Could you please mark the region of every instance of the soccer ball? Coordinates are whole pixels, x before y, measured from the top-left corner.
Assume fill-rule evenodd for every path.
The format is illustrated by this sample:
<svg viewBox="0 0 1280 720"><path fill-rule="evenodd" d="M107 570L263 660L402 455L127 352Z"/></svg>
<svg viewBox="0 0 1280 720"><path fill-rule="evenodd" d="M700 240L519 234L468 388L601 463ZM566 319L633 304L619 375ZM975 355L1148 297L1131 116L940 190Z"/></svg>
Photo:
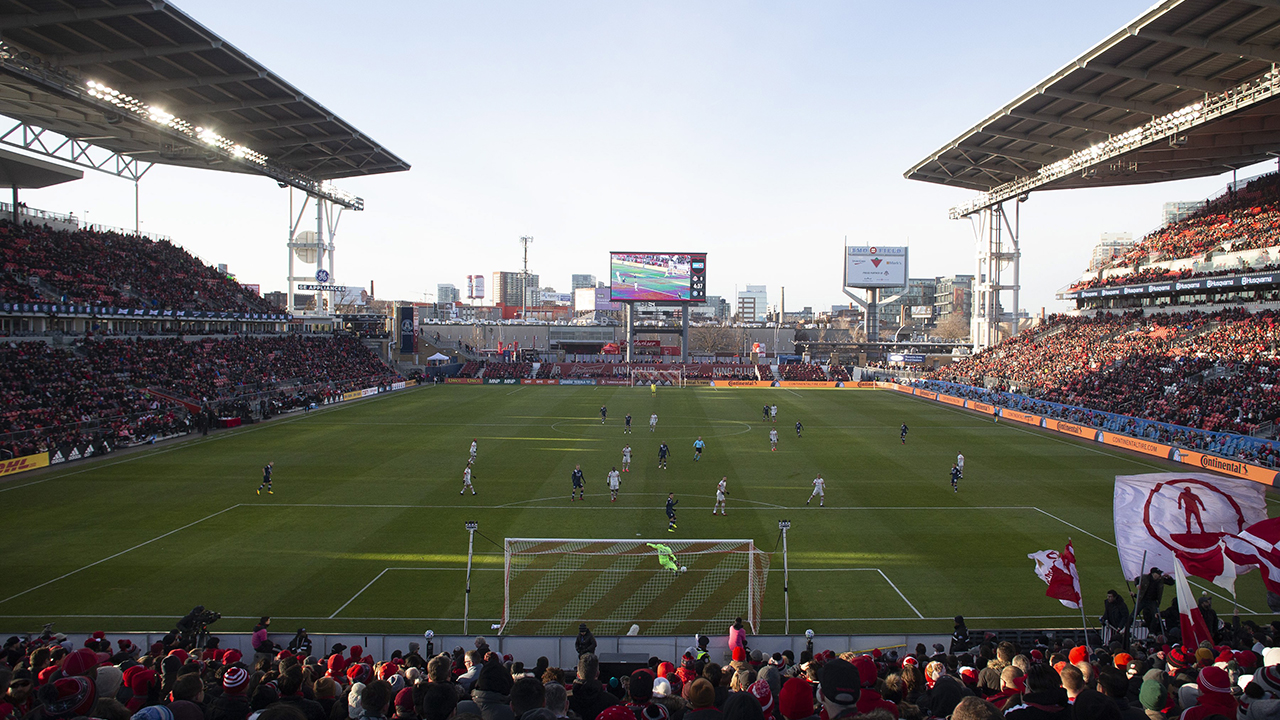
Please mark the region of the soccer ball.
<svg viewBox="0 0 1280 720"><path fill-rule="evenodd" d="M682 567L681 565L678 572L683 573L687 571L687 567L682 565Z"/></svg>

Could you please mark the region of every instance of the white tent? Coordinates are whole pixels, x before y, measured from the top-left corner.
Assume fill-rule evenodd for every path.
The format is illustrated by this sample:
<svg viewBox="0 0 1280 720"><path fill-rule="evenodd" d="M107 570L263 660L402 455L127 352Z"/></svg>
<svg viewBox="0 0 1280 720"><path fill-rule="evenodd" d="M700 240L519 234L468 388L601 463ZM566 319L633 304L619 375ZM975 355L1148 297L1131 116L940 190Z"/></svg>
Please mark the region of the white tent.
<svg viewBox="0 0 1280 720"><path fill-rule="evenodd" d="M449 357L441 353L438 352L427 358L428 361L440 361L449 360Z"/></svg>

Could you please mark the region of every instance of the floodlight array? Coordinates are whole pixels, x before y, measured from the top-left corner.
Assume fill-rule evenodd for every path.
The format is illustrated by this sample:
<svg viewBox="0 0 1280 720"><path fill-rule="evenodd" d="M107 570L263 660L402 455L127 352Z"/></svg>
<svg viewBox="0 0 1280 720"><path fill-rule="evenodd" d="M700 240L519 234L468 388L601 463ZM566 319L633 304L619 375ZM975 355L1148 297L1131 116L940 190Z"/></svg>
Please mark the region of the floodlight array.
<svg viewBox="0 0 1280 720"><path fill-rule="evenodd" d="M167 131L204 144L232 159L250 163L268 176L354 210L363 210L363 199L336 187L330 182L317 180L271 159L267 156L221 135L212 129L195 125L160 107L110 87L98 81L84 78L66 68L52 65L38 56L0 41L0 66L47 85L57 85L61 91L110 106L122 115L154 125Z"/></svg>
<svg viewBox="0 0 1280 720"><path fill-rule="evenodd" d="M1280 93L1280 70L1274 69L1257 79L1183 107L1074 153L1067 157L1039 168L1035 174L1022 177L999 186L979 195L968 203L951 209L950 218L957 219L1017 196L1055 180L1066 177L1149 144L1174 137L1193 128L1249 105L1266 100Z"/></svg>

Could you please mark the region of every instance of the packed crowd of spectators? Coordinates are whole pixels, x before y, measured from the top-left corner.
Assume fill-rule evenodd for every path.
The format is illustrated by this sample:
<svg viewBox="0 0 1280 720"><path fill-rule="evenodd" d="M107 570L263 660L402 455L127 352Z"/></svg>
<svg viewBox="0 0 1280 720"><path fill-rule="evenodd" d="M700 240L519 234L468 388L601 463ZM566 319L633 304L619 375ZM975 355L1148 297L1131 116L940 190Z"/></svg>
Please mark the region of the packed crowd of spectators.
<svg viewBox="0 0 1280 720"><path fill-rule="evenodd" d="M199 645L177 631L146 648L96 632L79 648L59 635L7 639L0 655L0 720L70 720L81 717L108 720L624 720L924 720L936 717L957 720L1152 720L1263 719L1280 714L1280 658L1275 625L1217 621L1214 641L1186 647L1160 634L1125 646L1120 639L1093 648L1042 635L1025 647L992 635L972 637L959 616L950 646L917 644L912 651L839 652L810 646L799 654L748 648L745 632L723 658L712 658L703 635L678 658L653 658L630 673L602 675L594 638L583 624L575 667L556 667L546 657L518 659L491 649L485 638L475 638L473 648L423 654L417 641L377 659L359 645L316 647L303 628L280 646L268 635L266 617L254 633L252 655L220 647L216 636Z"/></svg>
<svg viewBox="0 0 1280 720"><path fill-rule="evenodd" d="M1274 173L1253 180L1240 190L1231 190L1192 216L1161 228L1145 237L1127 252L1112 259L1102 268L1123 267L1136 268L1149 262L1190 257L1220 248L1229 252L1262 248L1280 244L1280 174Z"/></svg>
<svg viewBox="0 0 1280 720"><path fill-rule="evenodd" d="M0 219L0 302L42 302L130 308L208 310L267 313L276 311L265 300L168 241L153 241L140 236L89 230L63 231L29 223L18 225Z"/></svg>
<svg viewBox="0 0 1280 720"><path fill-rule="evenodd" d="M103 439L112 446L132 444L146 438L193 431L195 422L182 407L147 393L149 388L192 404L239 416L267 401L276 410L292 409L337 393L399 379L366 347L351 336L286 335L220 338L185 342L179 339L85 339L68 348L56 348L41 342L0 344L0 455L17 456Z"/></svg>
<svg viewBox="0 0 1280 720"><path fill-rule="evenodd" d="M1262 429L1273 440L1280 406L1275 390L1280 378L1280 362L1276 358L1279 314L1274 311L1249 312L1238 307L1210 313L1100 315L1095 317L1058 317L959 362L944 366L930 374L928 379L970 387L968 391L947 388L951 392L1000 405L1271 465L1278 459L1271 445L1242 438Z"/></svg>
<svg viewBox="0 0 1280 720"><path fill-rule="evenodd" d="M779 372L783 380L792 381L825 381L828 379L826 373L820 365L804 363L784 363L779 366Z"/></svg>

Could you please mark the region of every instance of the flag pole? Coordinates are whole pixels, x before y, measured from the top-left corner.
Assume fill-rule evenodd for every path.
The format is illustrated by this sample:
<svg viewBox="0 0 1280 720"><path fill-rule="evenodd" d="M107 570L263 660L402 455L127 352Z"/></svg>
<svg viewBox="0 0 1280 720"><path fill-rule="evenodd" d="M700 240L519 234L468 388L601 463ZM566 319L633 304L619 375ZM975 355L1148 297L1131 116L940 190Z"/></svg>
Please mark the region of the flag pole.
<svg viewBox="0 0 1280 720"><path fill-rule="evenodd" d="M1090 654L1092 653L1088 636L1088 624L1085 616L1084 607L1084 594L1081 586L1080 593L1080 608L1082 622L1082 626L1084 634L1084 643ZM1074 546L1072 542L1072 538L1068 536L1068 543L1072 548L1072 553L1074 557ZM1079 563L1075 562L1076 577L1078 581L1079 573Z"/></svg>

